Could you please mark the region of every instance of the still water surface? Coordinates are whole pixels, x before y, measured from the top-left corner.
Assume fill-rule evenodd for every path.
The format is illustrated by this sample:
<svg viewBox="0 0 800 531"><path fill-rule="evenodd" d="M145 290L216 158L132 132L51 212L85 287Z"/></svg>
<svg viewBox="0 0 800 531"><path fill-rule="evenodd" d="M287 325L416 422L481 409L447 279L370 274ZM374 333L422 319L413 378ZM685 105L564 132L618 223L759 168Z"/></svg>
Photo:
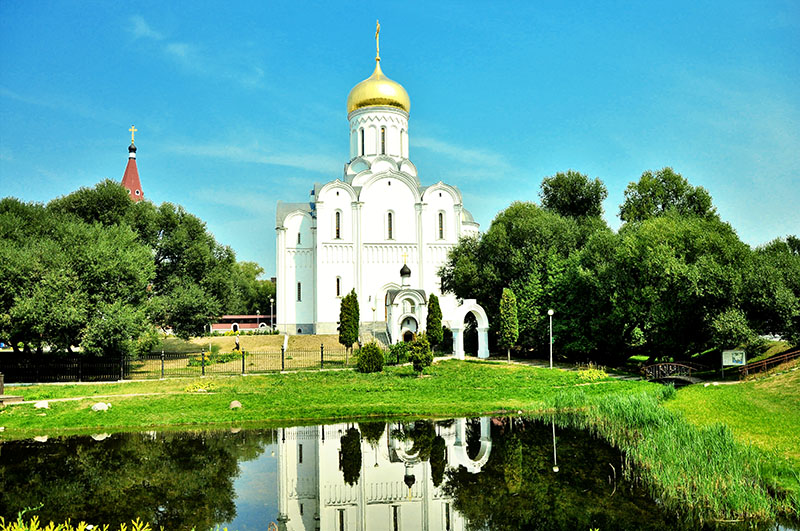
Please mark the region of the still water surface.
<svg viewBox="0 0 800 531"><path fill-rule="evenodd" d="M437 421L379 422L290 427L273 430L242 430L124 433L0 442L0 513L7 521L24 508L44 504L36 512L42 521L81 521L116 524L138 518L169 530L226 528L239 531L290 530L404 530L456 531L470 529L627 529L696 529L699 525L681 523L675 515L666 514L640 484L623 479L624 464L620 453L588 433L539 420L502 417ZM711 528L737 529L737 524L714 524ZM784 529L776 523L759 525L762 529Z"/></svg>

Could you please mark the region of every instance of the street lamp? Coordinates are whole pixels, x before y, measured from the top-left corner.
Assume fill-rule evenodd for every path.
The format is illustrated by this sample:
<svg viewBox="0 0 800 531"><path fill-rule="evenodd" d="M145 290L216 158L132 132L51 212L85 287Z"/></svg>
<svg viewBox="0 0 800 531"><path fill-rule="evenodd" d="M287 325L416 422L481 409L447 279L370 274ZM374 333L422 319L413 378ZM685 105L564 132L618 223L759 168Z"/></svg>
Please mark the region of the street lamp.
<svg viewBox="0 0 800 531"><path fill-rule="evenodd" d="M260 329L260 310L258 310L256 311L257 319L257 329Z"/></svg>
<svg viewBox="0 0 800 531"><path fill-rule="evenodd" d="M270 325L271 331L274 331L274 309L273 311L274 298L270 298L270 309L271 307L270 316Z"/></svg>
<svg viewBox="0 0 800 531"><path fill-rule="evenodd" d="M553 369L553 349L552 326L552 322L554 311L555 310L549 309L547 313L549 317L550 341L550 368Z"/></svg>

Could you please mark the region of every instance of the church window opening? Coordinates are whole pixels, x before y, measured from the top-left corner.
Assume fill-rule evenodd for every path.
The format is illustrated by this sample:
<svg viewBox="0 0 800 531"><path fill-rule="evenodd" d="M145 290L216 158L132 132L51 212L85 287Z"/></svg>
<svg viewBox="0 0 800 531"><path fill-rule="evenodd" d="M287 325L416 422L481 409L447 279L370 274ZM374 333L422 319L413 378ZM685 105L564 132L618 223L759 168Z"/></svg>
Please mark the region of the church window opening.
<svg viewBox="0 0 800 531"><path fill-rule="evenodd" d="M405 299L403 302L403 312L406 313L414 313L415 311L415 305L413 301L409 299Z"/></svg>
<svg viewBox="0 0 800 531"><path fill-rule="evenodd" d="M335 239L340 239L341 237L341 212L336 210L335 215Z"/></svg>
<svg viewBox="0 0 800 531"><path fill-rule="evenodd" d="M140 195L141 195L140 189L139 191L138 188L135 192L135 195L139 196Z"/></svg>
<svg viewBox="0 0 800 531"><path fill-rule="evenodd" d="M441 239L440 240L444 239L444 213L439 211L438 216L438 239Z"/></svg>
<svg viewBox="0 0 800 531"><path fill-rule="evenodd" d="M387 239L391 240L392 238L393 240L393 214L394 213L390 212L387 215Z"/></svg>
<svg viewBox="0 0 800 531"><path fill-rule="evenodd" d="M301 463L302 465L303 459L303 446L304 445L300 444L298 446L298 453L299 463Z"/></svg>
<svg viewBox="0 0 800 531"><path fill-rule="evenodd" d="M345 510L343 509L339 509L338 512L338 518L339 528L338 526L339 531L345 531Z"/></svg>
<svg viewBox="0 0 800 531"><path fill-rule="evenodd" d="M336 295L337 297L341 296L341 277L336 276L336 282L335 280Z"/></svg>
<svg viewBox="0 0 800 531"><path fill-rule="evenodd" d="M400 508L397 504L392 506L393 520L393 531L399 531L400 529L400 523L399 512Z"/></svg>
<svg viewBox="0 0 800 531"><path fill-rule="evenodd" d="M385 127L381 127L380 136L381 134L380 142L381 140L381 154L386 154L386 129Z"/></svg>
<svg viewBox="0 0 800 531"><path fill-rule="evenodd" d="M299 233L298 231L297 238L297 244L300 245L302 240L300 231Z"/></svg>
<svg viewBox="0 0 800 531"><path fill-rule="evenodd" d="M403 139L405 132L405 131L401 129L400 134L400 155L401 157L404 155L403 146Z"/></svg>
<svg viewBox="0 0 800 531"><path fill-rule="evenodd" d="M361 128L360 131L360 152L359 154L363 156L365 153L365 132L363 128Z"/></svg>
<svg viewBox="0 0 800 531"><path fill-rule="evenodd" d="M301 282L298 282L297 285L297 300L298 302L302 301L302 287Z"/></svg>
<svg viewBox="0 0 800 531"><path fill-rule="evenodd" d="M384 319L385 321L388 320L388 314L389 294L387 293L386 292L384 304L385 314Z"/></svg>

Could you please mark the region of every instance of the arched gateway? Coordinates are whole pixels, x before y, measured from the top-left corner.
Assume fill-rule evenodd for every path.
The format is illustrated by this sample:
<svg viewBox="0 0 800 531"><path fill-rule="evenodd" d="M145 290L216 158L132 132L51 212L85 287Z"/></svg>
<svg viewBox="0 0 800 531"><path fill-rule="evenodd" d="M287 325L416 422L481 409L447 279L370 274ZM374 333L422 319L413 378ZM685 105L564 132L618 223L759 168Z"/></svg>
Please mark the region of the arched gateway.
<svg viewBox="0 0 800 531"><path fill-rule="evenodd" d="M476 318L478 325L478 357L484 359L489 358L488 339L488 329L489 325L487 316L485 310L477 303L475 299L465 299L460 306L455 309L454 318L451 322L452 326L454 351L453 354L457 359L464 359L465 355L464 346L464 319L468 313L472 313Z"/></svg>

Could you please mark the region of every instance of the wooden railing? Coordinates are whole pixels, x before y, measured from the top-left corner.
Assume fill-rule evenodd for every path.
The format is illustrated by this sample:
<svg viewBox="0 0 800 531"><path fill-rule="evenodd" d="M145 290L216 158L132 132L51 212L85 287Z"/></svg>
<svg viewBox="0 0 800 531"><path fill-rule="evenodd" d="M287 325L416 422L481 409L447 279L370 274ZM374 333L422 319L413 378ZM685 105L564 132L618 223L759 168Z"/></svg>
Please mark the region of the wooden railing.
<svg viewBox="0 0 800 531"><path fill-rule="evenodd" d="M791 351L775 356L762 360L745 365L739 368L740 374L740 378L745 377L751 374L758 373L780 364L785 363L793 359L800 357L800 349L796 349Z"/></svg>

